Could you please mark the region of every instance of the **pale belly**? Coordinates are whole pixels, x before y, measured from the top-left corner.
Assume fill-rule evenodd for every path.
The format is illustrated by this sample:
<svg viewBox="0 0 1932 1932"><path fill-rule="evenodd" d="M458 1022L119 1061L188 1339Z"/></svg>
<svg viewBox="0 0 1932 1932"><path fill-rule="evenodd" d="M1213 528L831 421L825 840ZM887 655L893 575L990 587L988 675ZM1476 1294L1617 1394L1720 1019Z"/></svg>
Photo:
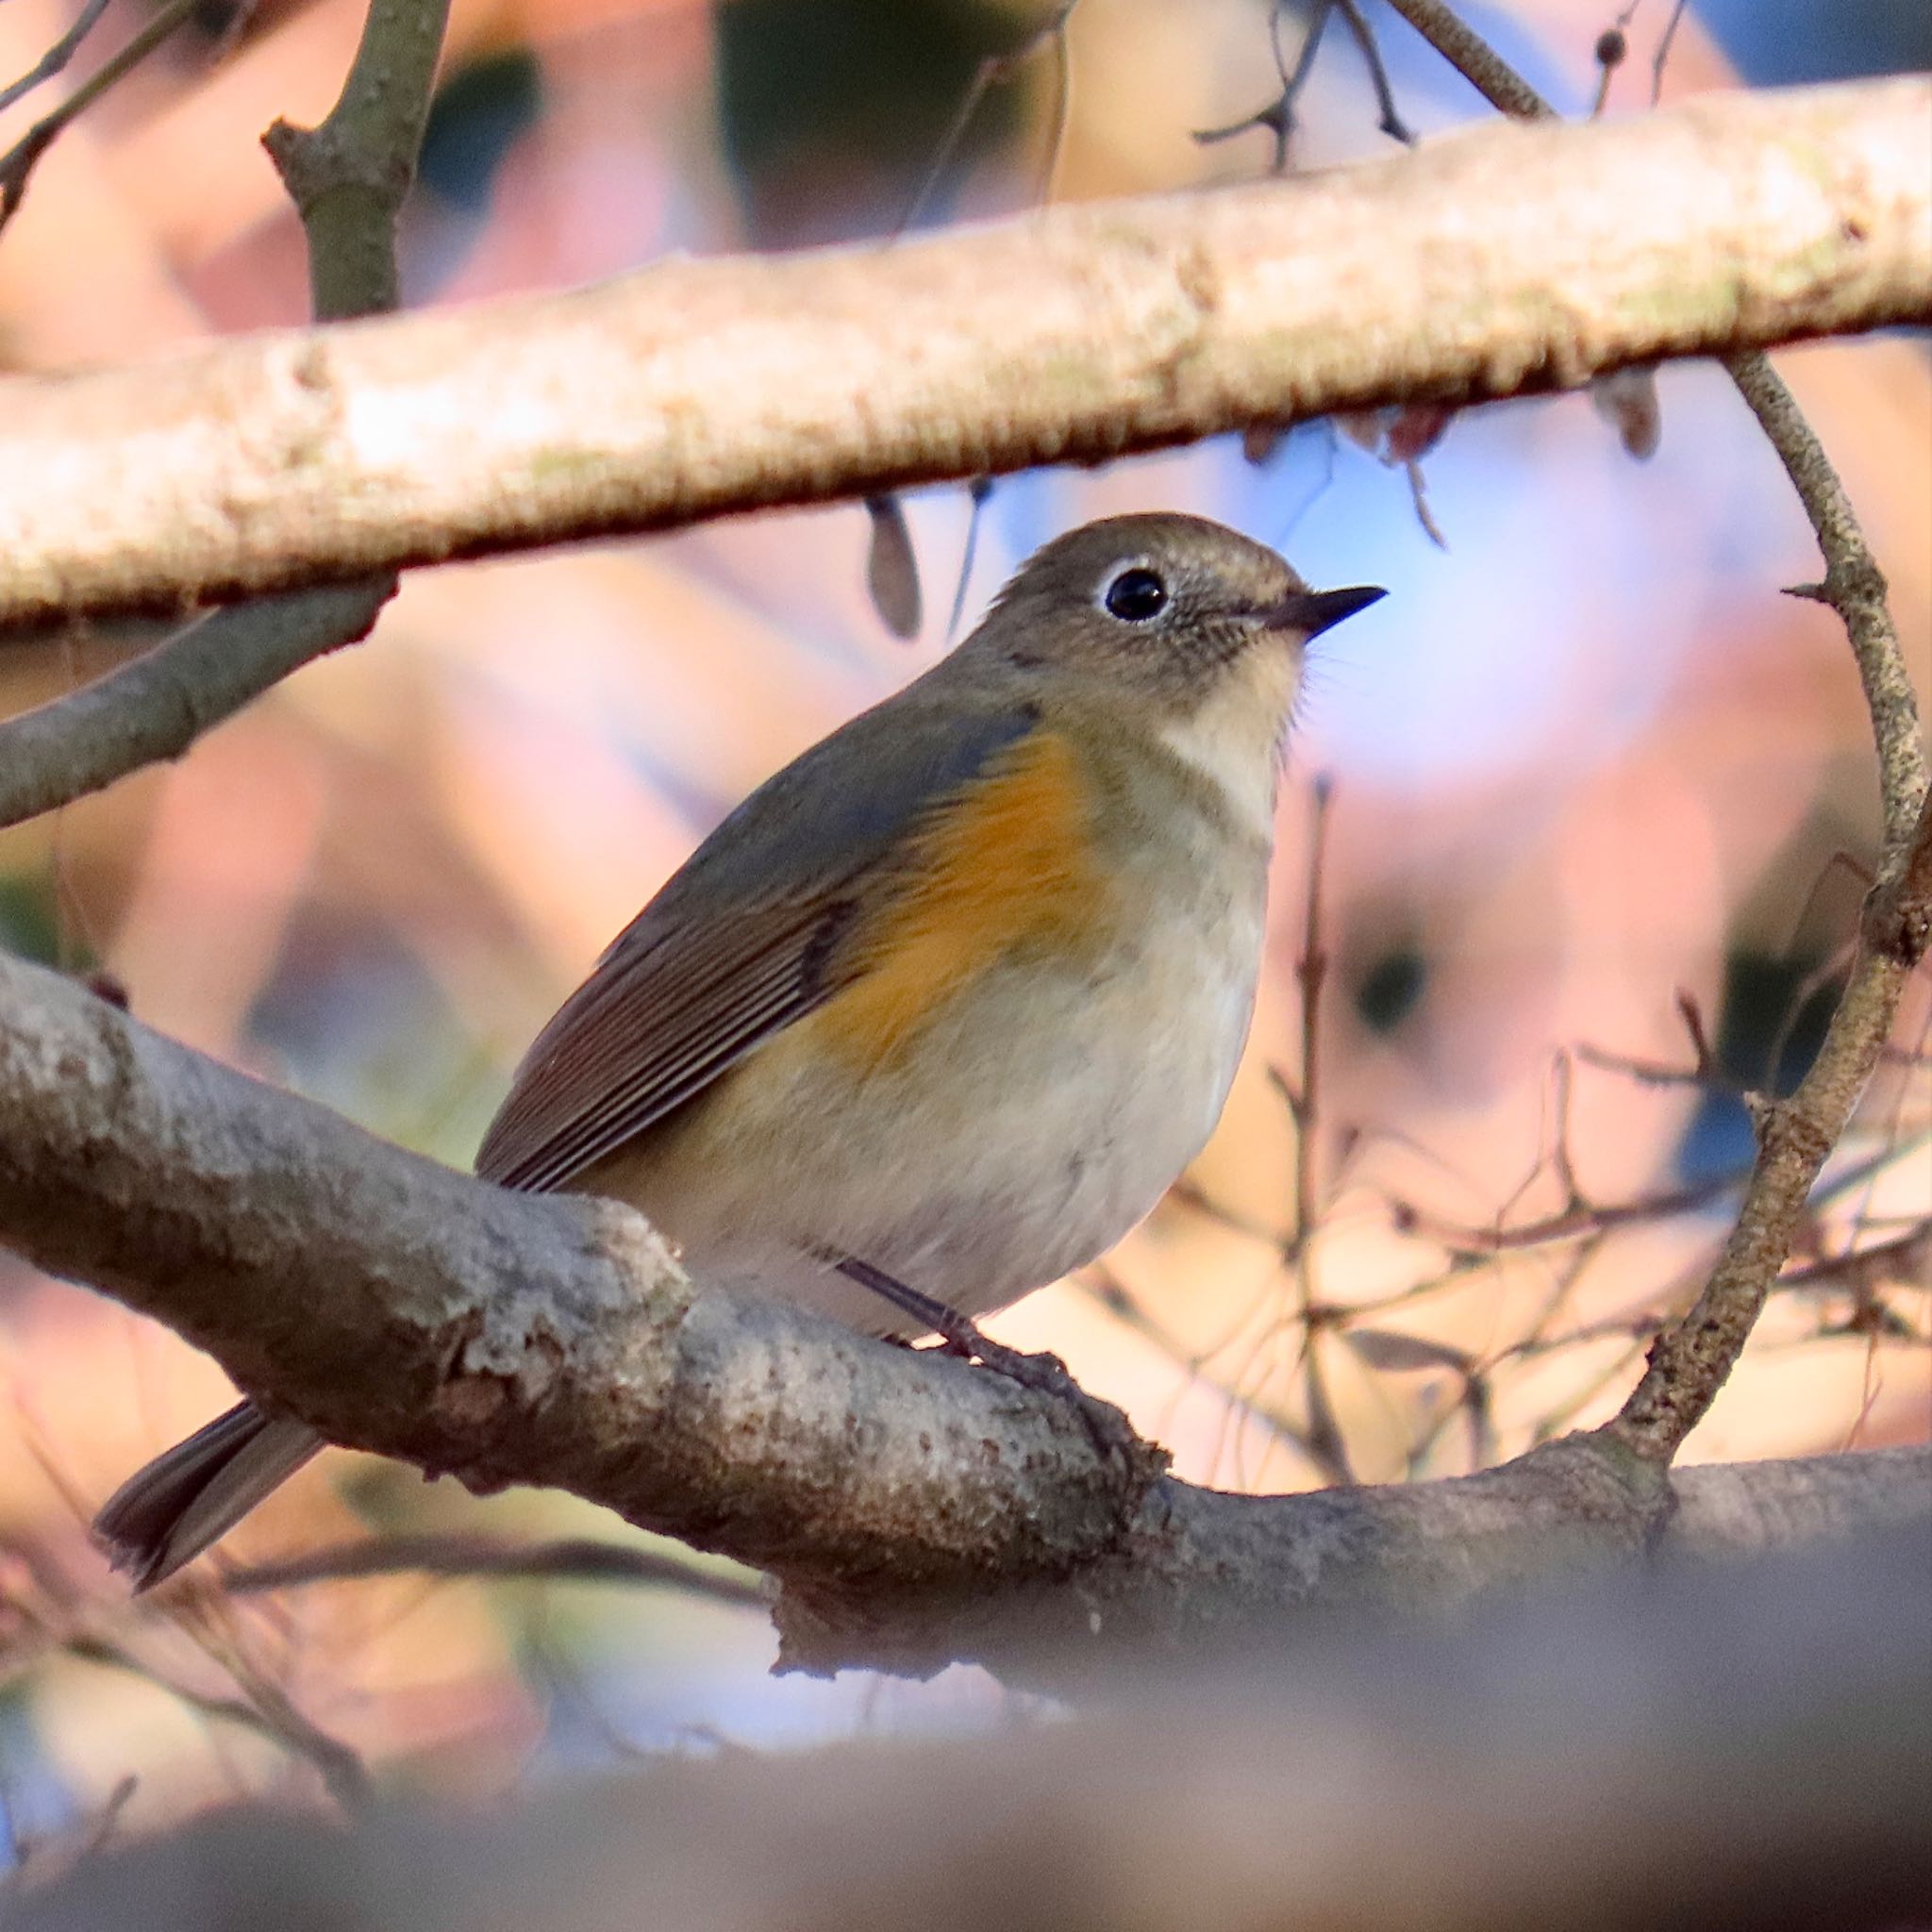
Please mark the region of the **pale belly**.
<svg viewBox="0 0 1932 1932"><path fill-rule="evenodd" d="M785 1297L875 1334L912 1334L918 1329L830 1265L850 1254L970 1317L992 1311L1102 1255L1148 1212L1208 1139L1219 1118L1248 1030L1263 931L1260 878L1252 892L1184 908L1190 918L1149 918L1126 941L1083 972L1058 974L1031 962L997 969L952 1003L897 1065L855 1079L821 1048L808 1017L768 1043L692 1106L605 1163L582 1185L633 1202L681 1247L693 1276Z"/></svg>

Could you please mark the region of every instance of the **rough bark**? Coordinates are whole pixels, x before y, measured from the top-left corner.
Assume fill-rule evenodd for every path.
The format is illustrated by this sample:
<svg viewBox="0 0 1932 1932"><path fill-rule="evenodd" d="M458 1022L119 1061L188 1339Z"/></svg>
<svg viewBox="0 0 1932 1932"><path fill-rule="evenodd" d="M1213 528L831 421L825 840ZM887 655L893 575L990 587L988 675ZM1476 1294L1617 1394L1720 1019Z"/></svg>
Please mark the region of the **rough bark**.
<svg viewBox="0 0 1932 1932"><path fill-rule="evenodd" d="M774 1574L788 1660L813 1669L863 1661L913 1672L976 1657L1017 1680L1068 1687L1123 1655L1185 1657L1241 1641L1311 1608L1358 1613L1461 1604L1539 1574L1622 1562L1670 1535L1695 1546L1748 1547L1824 1526L1913 1519L1932 1508L1932 1457L1923 1452L1783 1466L1760 1478L1684 1476L1677 1530L1671 1478L1605 1437L1568 1439L1507 1467L1456 1482L1276 1497L1229 1497L1166 1477L1158 1451L1103 1457L1072 1407L958 1362L884 1346L784 1306L691 1285L641 1219L615 1204L505 1192L377 1140L321 1107L260 1084L156 1034L72 981L0 956L0 1239L52 1272L93 1284L208 1347L250 1392L303 1417L338 1441L455 1473L475 1487L550 1483Z"/></svg>

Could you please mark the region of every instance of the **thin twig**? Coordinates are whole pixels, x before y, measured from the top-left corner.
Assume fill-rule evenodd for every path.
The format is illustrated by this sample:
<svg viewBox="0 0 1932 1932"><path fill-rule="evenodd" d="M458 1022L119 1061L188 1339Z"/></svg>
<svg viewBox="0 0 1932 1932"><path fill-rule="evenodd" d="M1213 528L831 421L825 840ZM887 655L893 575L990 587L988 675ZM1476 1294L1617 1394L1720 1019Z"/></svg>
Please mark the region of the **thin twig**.
<svg viewBox="0 0 1932 1932"><path fill-rule="evenodd" d="M1790 1251L1792 1236L1820 1173L1840 1139L1879 1058L1907 979L1924 957L1932 932L1932 800L1926 801L1903 867L1882 873L1861 917L1859 953L1814 1063L1789 1100L1761 1104L1757 1120L1758 1154L1730 1237L1699 1298L1683 1322L1658 1339L1643 1378L1609 1428L1616 1438L1651 1461L1668 1461L1728 1377Z"/></svg>
<svg viewBox="0 0 1932 1932"><path fill-rule="evenodd" d="M1725 366L1791 478L1827 566L1823 584L1798 588L1790 593L1827 603L1843 622L1856 658L1877 743L1884 831L1880 872L1900 860L1927 791L1927 770L1915 692L1888 603L1888 587L1841 482L1815 432L1765 355L1728 358Z"/></svg>
<svg viewBox="0 0 1932 1932"><path fill-rule="evenodd" d="M1289 68L1281 41L1281 25L1286 10L1281 0L1275 0L1269 18L1270 45L1279 85L1276 96L1260 109L1232 124L1195 132L1193 138L1200 146L1217 144L1254 129L1267 130L1273 139L1272 174L1280 175L1287 173L1291 142L1296 124L1294 106L1309 76L1326 24L1334 9L1335 0L1319 0L1311 12L1295 65Z"/></svg>
<svg viewBox="0 0 1932 1932"><path fill-rule="evenodd" d="M1193 139L1201 145L1217 144L1252 130L1267 130L1273 141L1272 173L1286 174L1292 137L1297 126L1296 105L1308 81L1328 21L1340 11L1366 63L1379 109L1379 129L1407 146L1417 139L1399 113L1375 35L1356 0L1319 0L1311 10L1295 63L1289 68L1281 42L1281 25L1287 10L1284 0L1275 0L1269 20L1270 43L1279 83L1277 94L1263 108L1235 123L1195 132Z"/></svg>
<svg viewBox="0 0 1932 1932"><path fill-rule="evenodd" d="M1876 740L1885 835L1878 879L1861 919L1859 954L1818 1056L1790 1100L1764 1105L1757 1118L1758 1154L1730 1239L1691 1311L1654 1347L1646 1373L1609 1430L1623 1443L1651 1461L1668 1463L1726 1379L1787 1257L1807 1197L1845 1126L1888 1039L1905 980L1923 956L1932 925L1932 816L1916 704L1886 600L1886 585L1824 449L1762 353L1729 357L1725 366L1776 449L1809 516L1827 567L1815 593L1839 610L1857 658ZM1392 7L1501 110L1526 118L1548 117L1550 105L1440 0L1390 0ZM1674 16L1658 54L1658 73L1677 21Z"/></svg>
<svg viewBox="0 0 1932 1932"><path fill-rule="evenodd" d="M454 1579L480 1578L618 1584L673 1589L733 1607L766 1608L767 1594L756 1581L699 1569L689 1561L650 1551L591 1539L566 1539L525 1544L500 1542L480 1537L423 1535L385 1538L325 1546L284 1558L241 1566L225 1573L221 1587L231 1596L248 1595L319 1583L413 1574Z"/></svg>
<svg viewBox="0 0 1932 1932"><path fill-rule="evenodd" d="M0 827L16 824L95 791L146 764L181 756L204 733L309 661L366 636L397 582L391 574L364 582L332 587L214 611L142 656L85 686L0 724Z"/></svg>
<svg viewBox="0 0 1932 1932"><path fill-rule="evenodd" d="M1400 1231L1432 1240L1457 1255L1492 1255L1591 1238L1623 1226L1647 1224L1702 1211L1741 1186L1743 1175L1726 1174L1690 1187L1640 1197L1628 1202L1602 1205L1584 1200L1570 1202L1558 1212L1512 1226L1463 1227L1434 1220L1404 1203L1399 1207L1397 1224Z"/></svg>
<svg viewBox="0 0 1932 1932"><path fill-rule="evenodd" d="M0 724L0 827L20 822L85 795L146 764L183 754L204 732L313 659L367 636L397 585L393 573L383 572L345 583L219 610L93 683ZM393 308L397 298L395 221L413 178L448 0L374 0L352 69L327 119L313 131L276 123L263 139L299 210L308 244L312 305L317 321L341 320ZM158 17L154 26L186 18L193 0ZM78 93L61 111L77 111Z"/></svg>
<svg viewBox="0 0 1932 1932"><path fill-rule="evenodd" d="M1656 108L1660 102L1664 75L1675 37L1686 11L1688 0L1675 0L1671 16L1661 35L1653 58L1652 75L1651 105Z"/></svg>
<svg viewBox="0 0 1932 1932"><path fill-rule="evenodd" d="M17 81L0 89L0 113L4 111L30 92L63 71L106 10L110 0L87 0L73 25L52 44L37 64Z"/></svg>
<svg viewBox="0 0 1932 1932"><path fill-rule="evenodd" d="M54 141L83 112L158 48L198 10L200 0L173 0L129 41L127 44L84 82L68 98L31 127L0 159L0 231L4 229L19 208L33 169Z"/></svg>
<svg viewBox="0 0 1932 1932"><path fill-rule="evenodd" d="M1107 1312L1153 1345L1186 1373L1191 1382L1203 1386L1221 1401L1227 1418L1257 1423L1262 1429L1307 1458L1313 1466L1321 1466L1304 1430L1259 1398L1242 1391L1236 1381L1210 1373L1207 1365L1235 1341L1232 1334L1207 1350L1191 1351L1181 1337L1165 1324L1110 1271L1096 1265L1074 1279L1076 1286Z"/></svg>
<svg viewBox="0 0 1932 1932"><path fill-rule="evenodd" d="M1775 1280L1774 1289L1780 1292L1845 1287L1867 1298L1875 1286L1892 1282L1924 1287L1932 1269L1932 1219L1920 1219L1908 1231L1891 1240L1787 1270Z"/></svg>
<svg viewBox="0 0 1932 1932"><path fill-rule="evenodd" d="M1053 151L1057 153L1070 90L1067 70L1066 27L1078 0L1058 0L1050 15L1017 45L1000 54L982 57L927 167L891 234L894 240L913 227L926 208L989 90L1017 74L1044 46L1055 44L1059 61L1058 100ZM1047 173L1050 180L1053 163L1049 161Z"/></svg>
<svg viewBox="0 0 1932 1932"><path fill-rule="evenodd" d="M1325 848L1333 785L1327 774L1318 774L1313 783L1303 948L1295 970L1302 996L1301 1060L1295 1108L1294 1220L1291 1255L1298 1299L1299 1323L1304 1332L1301 1363L1307 1415L1307 1446L1334 1482L1354 1480L1347 1445L1328 1393L1321 1363L1314 1315L1319 1300L1313 1257L1319 1211L1319 1183L1321 1002L1329 966L1322 924Z"/></svg>
<svg viewBox="0 0 1932 1932"><path fill-rule="evenodd" d="M1496 108L1507 114L1523 118L1554 118L1555 108L1442 0L1389 0L1390 6Z"/></svg>
<svg viewBox="0 0 1932 1932"><path fill-rule="evenodd" d="M968 520L957 583L944 634L945 641L949 647L957 635L962 617L974 563L982 511L992 491L993 482L990 476L973 478L968 487L969 508Z"/></svg>
<svg viewBox="0 0 1932 1932"><path fill-rule="evenodd" d="M264 1701L208 1693L164 1676L113 1640L92 1633L75 1633L58 1646L70 1657L135 1676L157 1687L200 1715L243 1727L312 1764L338 1803L347 1809L358 1808L369 1794L369 1774L357 1753L308 1720L286 1695L264 1682L248 1687Z"/></svg>
<svg viewBox="0 0 1932 1932"><path fill-rule="evenodd" d="M1363 58L1376 99L1379 115L1378 127L1383 133L1405 145L1414 146L1419 137L1398 112L1391 85L1374 29L1356 0L1335 0Z"/></svg>

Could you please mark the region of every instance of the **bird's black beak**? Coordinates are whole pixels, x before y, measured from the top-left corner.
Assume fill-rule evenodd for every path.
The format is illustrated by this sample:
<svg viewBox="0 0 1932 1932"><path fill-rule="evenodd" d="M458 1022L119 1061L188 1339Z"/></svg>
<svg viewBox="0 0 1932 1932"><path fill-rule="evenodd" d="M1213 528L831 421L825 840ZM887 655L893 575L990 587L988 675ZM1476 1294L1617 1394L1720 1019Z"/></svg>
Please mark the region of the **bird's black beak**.
<svg viewBox="0 0 1932 1932"><path fill-rule="evenodd" d="M1305 591L1293 592L1263 613L1265 627L1272 630L1297 629L1311 639L1372 605L1388 593L1381 587L1353 587L1324 591Z"/></svg>

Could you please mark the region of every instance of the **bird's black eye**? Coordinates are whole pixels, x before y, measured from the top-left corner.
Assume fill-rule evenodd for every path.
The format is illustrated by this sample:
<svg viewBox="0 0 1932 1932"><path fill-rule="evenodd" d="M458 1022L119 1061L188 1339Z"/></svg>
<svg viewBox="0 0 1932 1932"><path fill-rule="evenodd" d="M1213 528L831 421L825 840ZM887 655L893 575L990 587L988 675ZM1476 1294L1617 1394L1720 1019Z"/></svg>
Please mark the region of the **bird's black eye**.
<svg viewBox="0 0 1932 1932"><path fill-rule="evenodd" d="M1108 585L1104 597L1105 608L1115 618L1131 623L1142 623L1154 618L1166 607L1169 592L1163 579L1155 572L1142 566L1124 570Z"/></svg>

